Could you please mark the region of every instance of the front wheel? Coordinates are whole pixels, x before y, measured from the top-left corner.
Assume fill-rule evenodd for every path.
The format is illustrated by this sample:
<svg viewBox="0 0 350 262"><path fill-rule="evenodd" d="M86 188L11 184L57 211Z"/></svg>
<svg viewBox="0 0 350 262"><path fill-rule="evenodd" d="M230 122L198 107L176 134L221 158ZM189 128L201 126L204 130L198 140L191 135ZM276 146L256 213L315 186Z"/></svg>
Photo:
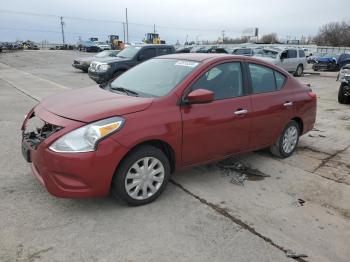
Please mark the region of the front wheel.
<svg viewBox="0 0 350 262"><path fill-rule="evenodd" d="M300 77L303 75L303 71L304 71L303 65L299 64L301 65L298 65L295 73L295 76Z"/></svg>
<svg viewBox="0 0 350 262"><path fill-rule="evenodd" d="M152 146L146 145L135 149L122 161L115 174L112 182L111 191L114 196L126 202L127 204L135 206L147 204L156 199L164 189L170 177L170 164L168 158L161 149Z"/></svg>
<svg viewBox="0 0 350 262"><path fill-rule="evenodd" d="M338 102L341 104L346 104L350 103L350 96L345 95L347 94L347 89L349 89L349 94L350 92L350 88L349 86L345 84L341 84L339 88L338 95Z"/></svg>
<svg viewBox="0 0 350 262"><path fill-rule="evenodd" d="M280 136L277 140L275 144L270 147L270 150L272 154L281 158L285 158L291 156L295 150L297 146L299 140L300 130L298 123L296 121L292 120L287 125Z"/></svg>

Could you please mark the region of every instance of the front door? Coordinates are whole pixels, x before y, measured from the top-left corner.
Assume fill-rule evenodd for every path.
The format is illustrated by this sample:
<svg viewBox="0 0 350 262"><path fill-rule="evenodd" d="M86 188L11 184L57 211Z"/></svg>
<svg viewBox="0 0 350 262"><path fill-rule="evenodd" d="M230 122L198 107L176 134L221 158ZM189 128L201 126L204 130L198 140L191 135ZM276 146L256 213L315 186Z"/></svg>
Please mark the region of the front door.
<svg viewBox="0 0 350 262"><path fill-rule="evenodd" d="M181 106L181 111L183 123L183 150L182 155L183 165L186 166L221 158L229 155L247 150L249 147L251 122L250 118L251 104L250 96L246 96L243 87L243 80L241 66L240 62L229 62L220 64L213 67L201 76L191 87L191 91L198 89L207 89L214 92L215 96L215 100L209 103L186 105Z"/></svg>

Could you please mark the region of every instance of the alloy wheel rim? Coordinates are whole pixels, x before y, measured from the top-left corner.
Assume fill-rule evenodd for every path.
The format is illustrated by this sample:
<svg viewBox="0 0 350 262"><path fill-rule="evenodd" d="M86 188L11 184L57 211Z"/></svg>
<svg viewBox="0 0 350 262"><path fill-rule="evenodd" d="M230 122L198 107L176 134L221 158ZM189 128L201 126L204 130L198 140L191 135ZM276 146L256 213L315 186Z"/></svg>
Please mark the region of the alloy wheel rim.
<svg viewBox="0 0 350 262"><path fill-rule="evenodd" d="M130 168L127 173L125 180L125 188L128 195L132 198L138 200L144 200L149 198L155 194L160 188L164 181L165 174L165 170L163 165L159 159L152 157L144 157L144 158L137 160Z"/></svg>
<svg viewBox="0 0 350 262"><path fill-rule="evenodd" d="M286 131L285 133L284 133L282 146L285 153L289 154L290 153L295 149L297 143L298 137L298 131L296 127L294 126L290 126Z"/></svg>
<svg viewBox="0 0 350 262"><path fill-rule="evenodd" d="M302 67L300 65L298 68L298 75L301 75L302 73Z"/></svg>

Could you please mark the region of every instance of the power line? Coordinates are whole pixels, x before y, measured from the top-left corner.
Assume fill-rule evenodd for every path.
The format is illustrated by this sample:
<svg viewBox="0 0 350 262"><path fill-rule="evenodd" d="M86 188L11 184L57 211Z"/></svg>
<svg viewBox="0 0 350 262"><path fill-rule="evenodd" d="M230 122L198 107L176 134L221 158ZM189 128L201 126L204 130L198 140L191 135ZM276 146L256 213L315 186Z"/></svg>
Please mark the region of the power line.
<svg viewBox="0 0 350 262"><path fill-rule="evenodd" d="M62 32L60 31L49 30L33 29L18 28L10 27L0 27L0 30L5 31L17 31L32 32L45 33L62 34ZM96 35L101 34L108 34L108 32L93 32L89 33L79 32L66 31L63 33L67 34L76 35L85 35L90 36L96 34ZM135 38L139 38L143 36L140 36L130 35L130 37Z"/></svg>
<svg viewBox="0 0 350 262"><path fill-rule="evenodd" d="M197 28L185 27L187 28L182 27L178 27L167 25L158 25L157 23L157 27L160 28L172 30L189 31L215 32L218 32L222 30L214 29L209 29ZM62 16L51 14L36 13L30 12L17 11L9 10L5 10L1 9L0 13L5 13L23 15L35 16L44 17L60 18ZM76 20L107 23L117 23L121 24L125 23L124 21L112 20L107 20L88 18L73 16L64 16L65 19ZM128 22L129 25L143 26L148 27L154 27L154 24L139 23L133 22ZM225 32L237 33L241 33L242 30L233 30L227 31Z"/></svg>

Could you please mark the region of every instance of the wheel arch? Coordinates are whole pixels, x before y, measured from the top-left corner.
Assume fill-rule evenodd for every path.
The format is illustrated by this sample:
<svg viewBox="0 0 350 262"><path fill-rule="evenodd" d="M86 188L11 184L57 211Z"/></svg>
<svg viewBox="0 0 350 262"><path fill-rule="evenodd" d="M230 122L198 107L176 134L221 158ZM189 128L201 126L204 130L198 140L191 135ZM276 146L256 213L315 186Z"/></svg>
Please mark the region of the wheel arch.
<svg viewBox="0 0 350 262"><path fill-rule="evenodd" d="M298 124L300 131L300 135L302 135L304 131L304 125L302 119L299 117L295 117L290 120L297 122L296 123Z"/></svg>
<svg viewBox="0 0 350 262"><path fill-rule="evenodd" d="M175 172L176 160L175 152L173 148L170 144L163 140L157 139L152 139L150 140L143 141L133 146L123 157L120 162L118 166L119 166L122 161L129 155L138 148L142 146L147 145L153 146L161 150L167 157L169 161L171 169L171 173Z"/></svg>

